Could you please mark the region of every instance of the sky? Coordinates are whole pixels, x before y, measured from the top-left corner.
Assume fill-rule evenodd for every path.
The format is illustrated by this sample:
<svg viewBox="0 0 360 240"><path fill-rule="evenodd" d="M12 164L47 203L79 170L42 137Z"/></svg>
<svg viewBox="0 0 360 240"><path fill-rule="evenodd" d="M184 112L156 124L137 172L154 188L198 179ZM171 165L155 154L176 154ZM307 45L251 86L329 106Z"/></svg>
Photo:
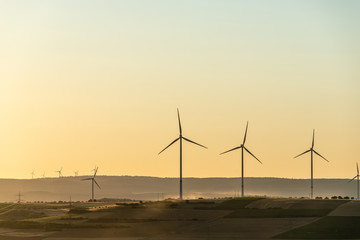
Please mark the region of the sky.
<svg viewBox="0 0 360 240"><path fill-rule="evenodd" d="M245 153L245 177L260 177L310 178L310 154L297 158L292 158L311 147L312 132L315 128L315 150L328 159L328 163L318 157L314 158L314 178L351 178L356 175L356 162L360 160L359 148L360 138L360 27L360 1L308 0L297 1L275 0L215 0L158 0L154 1L140 0L107 1L81 0L77 1L63 0L22 1L0 0L0 131L0 178L31 178L31 172L35 171L35 177L55 177L61 166L66 177L78 170L80 175L88 175L95 166L99 166L99 175L127 175L169 177L179 177L179 143L175 144L158 156L158 153L179 135L176 108L180 110L184 136L208 147L208 150L185 142L183 148L183 177L239 177L241 172L241 150L222 155L218 154L241 144L247 120L249 124L246 147L264 163L262 165Z"/></svg>

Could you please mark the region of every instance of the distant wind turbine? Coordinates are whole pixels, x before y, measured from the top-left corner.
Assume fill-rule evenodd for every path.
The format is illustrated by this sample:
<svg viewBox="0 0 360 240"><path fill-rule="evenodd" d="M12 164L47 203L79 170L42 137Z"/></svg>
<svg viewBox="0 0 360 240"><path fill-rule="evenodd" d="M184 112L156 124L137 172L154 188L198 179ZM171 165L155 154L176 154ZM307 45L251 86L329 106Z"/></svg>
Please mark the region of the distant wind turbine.
<svg viewBox="0 0 360 240"><path fill-rule="evenodd" d="M243 141L243 143L239 146L224 152L220 153L220 155L230 152L234 150L241 149L241 197L244 197L244 149L253 157L262 164L262 162L257 158L245 147L245 143L247 134L248 126L248 121L247 123L245 133Z"/></svg>
<svg viewBox="0 0 360 240"><path fill-rule="evenodd" d="M74 171L75 177L77 177L79 172L78 170L76 171Z"/></svg>
<svg viewBox="0 0 360 240"><path fill-rule="evenodd" d="M359 176L360 178L359 172L358 163L356 163L357 170L357 174L354 178L349 181L350 182L354 180L356 177L357 179L357 200L359 200Z"/></svg>
<svg viewBox="0 0 360 240"><path fill-rule="evenodd" d="M100 190L101 188L97 182L96 183L95 177L98 170L98 167L97 167L94 172L94 173L93 177L89 178L81 179L84 180L91 180L92 182L92 202L94 202L94 182L99 188Z"/></svg>
<svg viewBox="0 0 360 240"><path fill-rule="evenodd" d="M45 178L45 171L42 175L43 178Z"/></svg>
<svg viewBox="0 0 360 240"><path fill-rule="evenodd" d="M179 140L180 140L180 190L179 197L181 201L183 199L182 182L182 141L183 139L189 142L199 146L207 149L208 148L204 146L186 138L182 136L182 129L180 119L179 110L177 109L178 118L179 126L179 131L180 133L178 138L177 138L161 151L157 154L160 154L173 144Z"/></svg>
<svg viewBox="0 0 360 240"><path fill-rule="evenodd" d="M58 173L59 177L59 179L62 175L62 166L61 169L58 171L54 171Z"/></svg>
<svg viewBox="0 0 360 240"><path fill-rule="evenodd" d="M20 204L22 200L21 199L22 195L23 196L19 190L18 196L17 194L18 199L17 201L19 205Z"/></svg>
<svg viewBox="0 0 360 240"><path fill-rule="evenodd" d="M325 160L325 161L330 162L327 159L322 156L312 148L314 148L314 140L315 130L313 130L313 134L312 145L310 149L294 157L295 158L296 158L300 156L309 152L311 153L311 195L310 195L312 200L313 196L313 153L317 154L319 156Z"/></svg>
<svg viewBox="0 0 360 240"><path fill-rule="evenodd" d="M32 175L32 179L34 179L34 174L35 174L33 170L30 174Z"/></svg>

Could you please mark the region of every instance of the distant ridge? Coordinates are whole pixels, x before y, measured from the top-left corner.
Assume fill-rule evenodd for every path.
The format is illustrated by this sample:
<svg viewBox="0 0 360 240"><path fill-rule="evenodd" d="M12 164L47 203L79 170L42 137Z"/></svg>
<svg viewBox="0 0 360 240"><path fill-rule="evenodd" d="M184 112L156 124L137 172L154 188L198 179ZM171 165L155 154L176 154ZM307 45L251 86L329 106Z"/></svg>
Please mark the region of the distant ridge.
<svg viewBox="0 0 360 240"><path fill-rule="evenodd" d="M23 196L23 201L68 201L71 195L72 201L88 201L91 197L90 182L80 180L87 176L78 176L76 177L46 178L30 179L0 179L0 201L16 201L19 190ZM97 180L103 189L97 191L96 198L115 198L145 200L155 200L165 198L178 198L178 178L163 178L143 176L98 176ZM275 197L310 197L310 179L300 179L278 178L267 177L261 178L255 177L253 178L245 178L247 195L251 195ZM240 178L225 178L214 177L210 178L183 178L184 198L198 198L229 197L240 196ZM314 179L315 190L314 197L319 196L323 197L340 196L356 197L356 182L348 183L349 179Z"/></svg>

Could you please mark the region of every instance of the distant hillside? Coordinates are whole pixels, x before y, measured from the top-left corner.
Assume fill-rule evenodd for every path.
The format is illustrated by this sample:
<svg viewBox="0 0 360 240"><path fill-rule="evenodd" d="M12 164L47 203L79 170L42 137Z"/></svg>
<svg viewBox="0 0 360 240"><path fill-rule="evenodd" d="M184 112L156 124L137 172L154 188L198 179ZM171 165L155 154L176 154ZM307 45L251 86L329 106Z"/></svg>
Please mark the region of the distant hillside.
<svg viewBox="0 0 360 240"><path fill-rule="evenodd" d="M71 195L72 200L89 200L91 192L91 181L81 181L85 176L77 177L48 178L34 179L0 179L0 201L15 201L20 190L24 201L56 201L63 200L68 201ZM100 185L102 189L95 188L95 198L126 198L142 200L155 200L165 198L174 198L178 197L179 185L179 178L165 178L134 176L98 176L97 181ZM310 183L309 179L258 178L245 178L245 193L248 195L255 195L279 197L308 197L310 192ZM240 178L183 178L184 198L213 197L222 197L240 195ZM314 196L355 196L356 192L356 182L347 183L348 179L314 179Z"/></svg>

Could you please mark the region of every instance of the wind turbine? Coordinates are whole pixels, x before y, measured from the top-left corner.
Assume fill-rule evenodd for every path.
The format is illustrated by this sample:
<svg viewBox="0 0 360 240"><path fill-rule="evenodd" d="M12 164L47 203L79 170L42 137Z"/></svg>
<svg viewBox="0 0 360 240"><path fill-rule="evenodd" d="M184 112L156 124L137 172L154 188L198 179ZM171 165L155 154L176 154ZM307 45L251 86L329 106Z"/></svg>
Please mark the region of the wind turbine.
<svg viewBox="0 0 360 240"><path fill-rule="evenodd" d="M311 195L310 195L312 200L313 197L313 153L314 153L322 158L326 161L329 162L327 159L322 156L312 148L314 148L314 138L315 130L314 128L313 133L312 145L310 149L294 157L295 158L299 157L300 156L309 152L311 153Z"/></svg>
<svg viewBox="0 0 360 240"><path fill-rule="evenodd" d="M98 170L98 167L97 167L94 172L94 173L93 177L89 178L81 179L84 180L91 180L92 182L92 202L94 202L94 182L99 188L100 190L101 188L97 182L96 183L95 177Z"/></svg>
<svg viewBox="0 0 360 240"><path fill-rule="evenodd" d="M157 154L160 154L173 144L179 140L180 140L180 190L179 197L181 201L183 199L182 194L183 196L182 185L182 140L184 140L199 146L207 149L208 148L204 146L186 138L182 136L182 129L180 119L179 110L177 109L178 118L179 126L179 131L180 133L178 138L177 138L161 151Z"/></svg>
<svg viewBox="0 0 360 240"><path fill-rule="evenodd" d="M262 164L262 162L251 153L245 146L246 136L247 136L248 122L247 123L245 133L243 141L243 143L239 146L224 152L220 153L220 155L230 152L234 150L241 149L241 197L244 197L244 149L253 157Z"/></svg>
<svg viewBox="0 0 360 240"><path fill-rule="evenodd" d="M78 172L80 171L76 170L78 171L74 171L75 177L79 176L78 175Z"/></svg>
<svg viewBox="0 0 360 240"><path fill-rule="evenodd" d="M45 171L42 175L43 178L45 178Z"/></svg>
<svg viewBox="0 0 360 240"><path fill-rule="evenodd" d="M22 195L23 196L19 190L18 196L17 194L18 199L17 201L19 205L20 204L22 200L21 199Z"/></svg>
<svg viewBox="0 0 360 240"><path fill-rule="evenodd" d="M348 183L352 181L356 178L357 178L357 200L359 200L359 176L360 178L359 172L358 163L356 163L357 171L357 175L352 179L351 179Z"/></svg>
<svg viewBox="0 0 360 240"><path fill-rule="evenodd" d="M58 171L54 171L57 172L59 175L59 179L62 175L62 166L61 169Z"/></svg>
<svg viewBox="0 0 360 240"><path fill-rule="evenodd" d="M35 174L33 170L30 174L32 175L32 179L34 179L34 174Z"/></svg>

